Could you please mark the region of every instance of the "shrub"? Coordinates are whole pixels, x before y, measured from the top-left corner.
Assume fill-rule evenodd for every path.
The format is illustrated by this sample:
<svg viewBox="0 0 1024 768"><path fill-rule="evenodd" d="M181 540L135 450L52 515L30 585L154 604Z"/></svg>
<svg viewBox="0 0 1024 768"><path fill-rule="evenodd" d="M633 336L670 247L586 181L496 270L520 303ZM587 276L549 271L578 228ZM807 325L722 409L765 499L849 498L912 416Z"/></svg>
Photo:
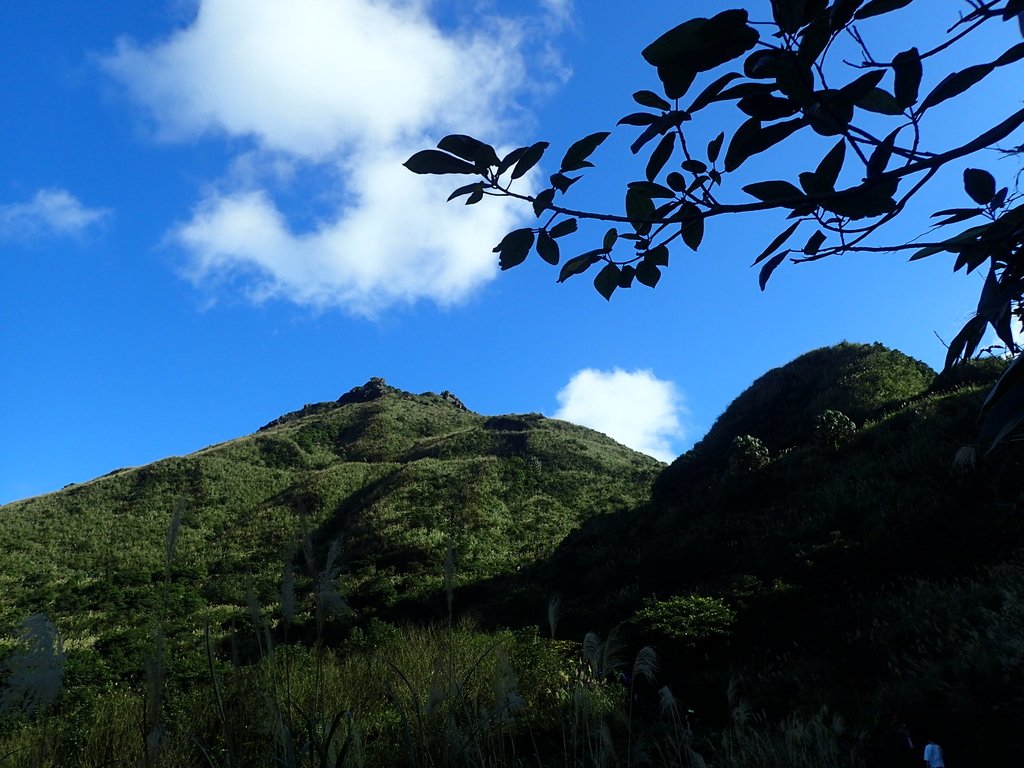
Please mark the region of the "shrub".
<svg viewBox="0 0 1024 768"><path fill-rule="evenodd" d="M840 411L829 409L819 414L816 419L815 428L815 439L818 444L828 448L834 450L847 441L857 431L857 426L850 418Z"/></svg>
<svg viewBox="0 0 1024 768"><path fill-rule="evenodd" d="M748 435L741 435L733 439L729 465L731 470L735 472L749 472L759 469L767 464L770 458L768 449L759 438Z"/></svg>
<svg viewBox="0 0 1024 768"><path fill-rule="evenodd" d="M735 612L719 598L691 594L683 596L675 596L663 601L652 598L647 599L643 608L636 612L631 623L644 633L648 633L669 641L679 642L692 647L703 641L728 636L736 618Z"/></svg>

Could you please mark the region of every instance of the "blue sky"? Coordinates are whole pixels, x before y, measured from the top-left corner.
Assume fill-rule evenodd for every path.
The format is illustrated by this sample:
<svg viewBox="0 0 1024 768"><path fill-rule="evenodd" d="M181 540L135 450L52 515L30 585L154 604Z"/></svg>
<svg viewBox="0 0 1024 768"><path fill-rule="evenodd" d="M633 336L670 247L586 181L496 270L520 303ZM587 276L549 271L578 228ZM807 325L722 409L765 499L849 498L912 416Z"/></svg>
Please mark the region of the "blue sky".
<svg viewBox="0 0 1024 768"><path fill-rule="evenodd" d="M638 51L680 20L681 3L656 0L629 8L604 0L377 2L366 0L162 0L147 3L14 1L0 5L2 88L0 208L0 395L6 447L0 469L0 504L236 437L306 403L332 400L374 375L413 392L451 390L478 413L542 412L587 424L666 460L688 448L752 379L810 349L842 341L883 342L939 367L949 340L975 305L980 278L954 274L942 256L910 264L900 255L860 255L779 270L763 294L749 262L782 227L774 216L711 223L699 253L677 251L657 290L637 286L605 303L584 276L557 286L555 270L534 259L502 275L490 250L504 232L531 220L526 211L500 203L470 207L443 202L458 181L413 176L399 165L405 158L451 132L468 132L503 148L548 139L554 163L568 144L633 110L630 92L658 85ZM977 125L999 122L999 104L1019 100L1020 64L980 85L925 137L939 151L956 145ZM619 207L623 182L643 175L643 162L628 158L629 128L618 131L593 157L599 167L574 187L570 201L577 207ZM934 36L965 4L948 0L943 17L922 1L901 12L902 25L864 23L881 59L907 47L902 30ZM951 170L887 239L906 242L925 233L930 210L968 203L958 195L960 167ZM945 64L956 67L989 59L1020 37L1014 25L996 24L992 34L967 41ZM750 166L750 173L794 178L786 163L814 162L828 148L800 142ZM1009 183L1021 163L990 158L982 164ZM690 2L687 15L711 14L728 6L717 2ZM582 232L570 247L588 251L604 229ZM716 124L694 125L695 137L715 135ZM755 19L767 4L748 2ZM924 88L941 72L928 68Z"/></svg>

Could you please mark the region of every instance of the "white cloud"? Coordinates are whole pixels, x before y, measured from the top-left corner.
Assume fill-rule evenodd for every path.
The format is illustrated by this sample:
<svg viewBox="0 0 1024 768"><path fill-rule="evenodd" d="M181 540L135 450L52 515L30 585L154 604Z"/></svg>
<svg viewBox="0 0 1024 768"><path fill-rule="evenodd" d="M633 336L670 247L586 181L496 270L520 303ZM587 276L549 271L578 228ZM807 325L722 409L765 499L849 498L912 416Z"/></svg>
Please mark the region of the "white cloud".
<svg viewBox="0 0 1024 768"><path fill-rule="evenodd" d="M244 141L224 177L171 236L189 255L188 274L199 281L246 274L253 298L279 297L316 306L336 305L367 315L396 303L427 299L444 304L460 300L494 276L493 246L525 214L518 208L489 205L468 208L444 202L458 177L419 178L400 166L409 155L453 131L493 137L516 111L515 99L542 79L562 77L562 72L526 72L525 27L499 18L473 18L472 31L444 31L428 17L426 0L201 0L194 21L165 39L145 46L123 38L103 65L149 113L161 140L186 141L215 135ZM341 190L340 203L308 231L298 231L274 198L274 180L298 162L308 183L310 168L320 172L321 184ZM551 14L567 8L566 0L543 0ZM540 51L546 41L529 40Z"/></svg>
<svg viewBox="0 0 1024 768"><path fill-rule="evenodd" d="M27 238L50 235L61 236L76 236L82 234L88 227L97 224L110 215L110 209L88 208L70 193L62 189L40 189L29 202L0 205L0 237Z"/></svg>
<svg viewBox="0 0 1024 768"><path fill-rule="evenodd" d="M476 36L445 36L426 15L420 3L351 0L202 0L194 23L162 42L146 48L124 38L118 41L116 54L105 60L107 70L127 85L133 96L150 111L163 138L178 140L208 133L256 137L263 147L321 160L343 145L389 144L401 138L420 137L424 128L440 125L480 127L488 123L504 91L522 78L523 62L515 49L519 41L510 26L496 23Z"/></svg>
<svg viewBox="0 0 1024 768"><path fill-rule="evenodd" d="M427 298L444 306L460 300L481 283L492 278L498 268L488 242L480 243L480 232L504 232L513 222L507 205L493 205L468 208L443 204L447 191L442 182L421 183L400 165L400 157L386 153L374 158L362 158L350 177L359 197L343 214L306 232L294 232L271 199L262 190L215 196L202 202L190 220L175 230L172 236L192 254L189 276L198 282L250 268L257 270L248 294L256 301L285 296L296 303L321 308L339 303L355 313L373 315L383 307Z"/></svg>
<svg viewBox="0 0 1024 768"><path fill-rule="evenodd" d="M671 444L683 437L682 416L686 413L682 395L672 382L658 379L649 369L629 372L617 368L611 371L584 369L576 373L557 396L560 407L554 417L599 430L624 445L667 462L672 461L677 455Z"/></svg>

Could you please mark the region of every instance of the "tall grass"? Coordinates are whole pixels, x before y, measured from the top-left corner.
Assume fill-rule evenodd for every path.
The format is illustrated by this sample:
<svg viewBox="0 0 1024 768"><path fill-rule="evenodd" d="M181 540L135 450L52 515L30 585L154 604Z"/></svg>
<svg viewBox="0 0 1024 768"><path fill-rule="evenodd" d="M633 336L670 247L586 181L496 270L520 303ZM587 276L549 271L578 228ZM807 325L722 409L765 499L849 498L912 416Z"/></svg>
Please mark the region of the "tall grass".
<svg viewBox="0 0 1024 768"><path fill-rule="evenodd" d="M297 553L306 568L284 567L278 616L270 617L251 594L249 632L256 653L249 663L233 663L221 656L210 622L190 653L203 657L204 677L174 674L183 647L170 648L163 634L174 589L176 548L184 509L178 504L170 518L151 649L140 684L106 686L88 699L59 698L64 655L55 627L42 615L28 619L6 664L8 671L0 699L0 766L40 768L97 768L101 766L142 766L146 768L335 768L377 766L502 768L528 765L576 768L595 766L720 766L724 768L848 765L837 743L838 731L819 717L773 725L738 717L717 743L696 744L690 724L668 687L656 688L658 660L652 647L641 648L630 663L618 628L603 638L590 632L581 644L541 638L535 630L485 632L468 620L453 617L454 548L449 544L444 571L449 610L446 623L396 626L377 621L351 631L342 643L328 643L329 627L349 612L340 588L342 544L334 540L319 563L306 525ZM306 645L287 642L302 605L310 605L315 636ZM557 625L558 599L549 603L548 624L553 637Z"/></svg>

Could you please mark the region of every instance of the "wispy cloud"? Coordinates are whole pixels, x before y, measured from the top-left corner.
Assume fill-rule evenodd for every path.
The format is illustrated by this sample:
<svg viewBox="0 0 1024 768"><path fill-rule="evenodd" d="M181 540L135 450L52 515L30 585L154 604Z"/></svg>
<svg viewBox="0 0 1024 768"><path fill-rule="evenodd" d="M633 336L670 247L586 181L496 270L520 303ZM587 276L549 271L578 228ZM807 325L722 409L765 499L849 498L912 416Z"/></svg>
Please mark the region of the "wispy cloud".
<svg viewBox="0 0 1024 768"><path fill-rule="evenodd" d="M549 15L550 22L555 24L569 25L572 19L574 0L540 0L543 6Z"/></svg>
<svg viewBox="0 0 1024 768"><path fill-rule="evenodd" d="M0 237L7 239L29 239L48 236L76 236L107 218L112 211L104 208L88 208L73 195L64 189L40 189L29 202L0 205Z"/></svg>
<svg viewBox="0 0 1024 768"><path fill-rule="evenodd" d="M625 371L617 368L611 371L588 369L578 371L557 395L560 406L554 417L595 429L633 449L667 462L672 461L677 454L672 445L684 437L682 418L686 411L683 397L674 383L659 379L649 370Z"/></svg>
<svg viewBox="0 0 1024 768"><path fill-rule="evenodd" d="M215 185L171 236L189 255L188 275L203 282L243 274L252 298L283 297L302 304L341 307L368 315L397 303L426 299L444 303L459 301L496 274L491 248L523 213L509 206L462 208L444 202L452 180L423 179L404 170L400 163L415 151L454 131L494 136L516 111L516 99L545 75L526 71L524 26L499 18L474 18L471 31L444 30L427 14L428 3L418 1L324 0L201 0L193 22L164 40L146 45L123 39L103 65L151 115L157 138L183 142L216 135L242 141L241 162ZM287 216L266 173L253 168L260 163L281 168L296 163L320 173L321 192L330 185L340 189L335 205L316 224L301 227ZM566 5L545 0L551 15Z"/></svg>

